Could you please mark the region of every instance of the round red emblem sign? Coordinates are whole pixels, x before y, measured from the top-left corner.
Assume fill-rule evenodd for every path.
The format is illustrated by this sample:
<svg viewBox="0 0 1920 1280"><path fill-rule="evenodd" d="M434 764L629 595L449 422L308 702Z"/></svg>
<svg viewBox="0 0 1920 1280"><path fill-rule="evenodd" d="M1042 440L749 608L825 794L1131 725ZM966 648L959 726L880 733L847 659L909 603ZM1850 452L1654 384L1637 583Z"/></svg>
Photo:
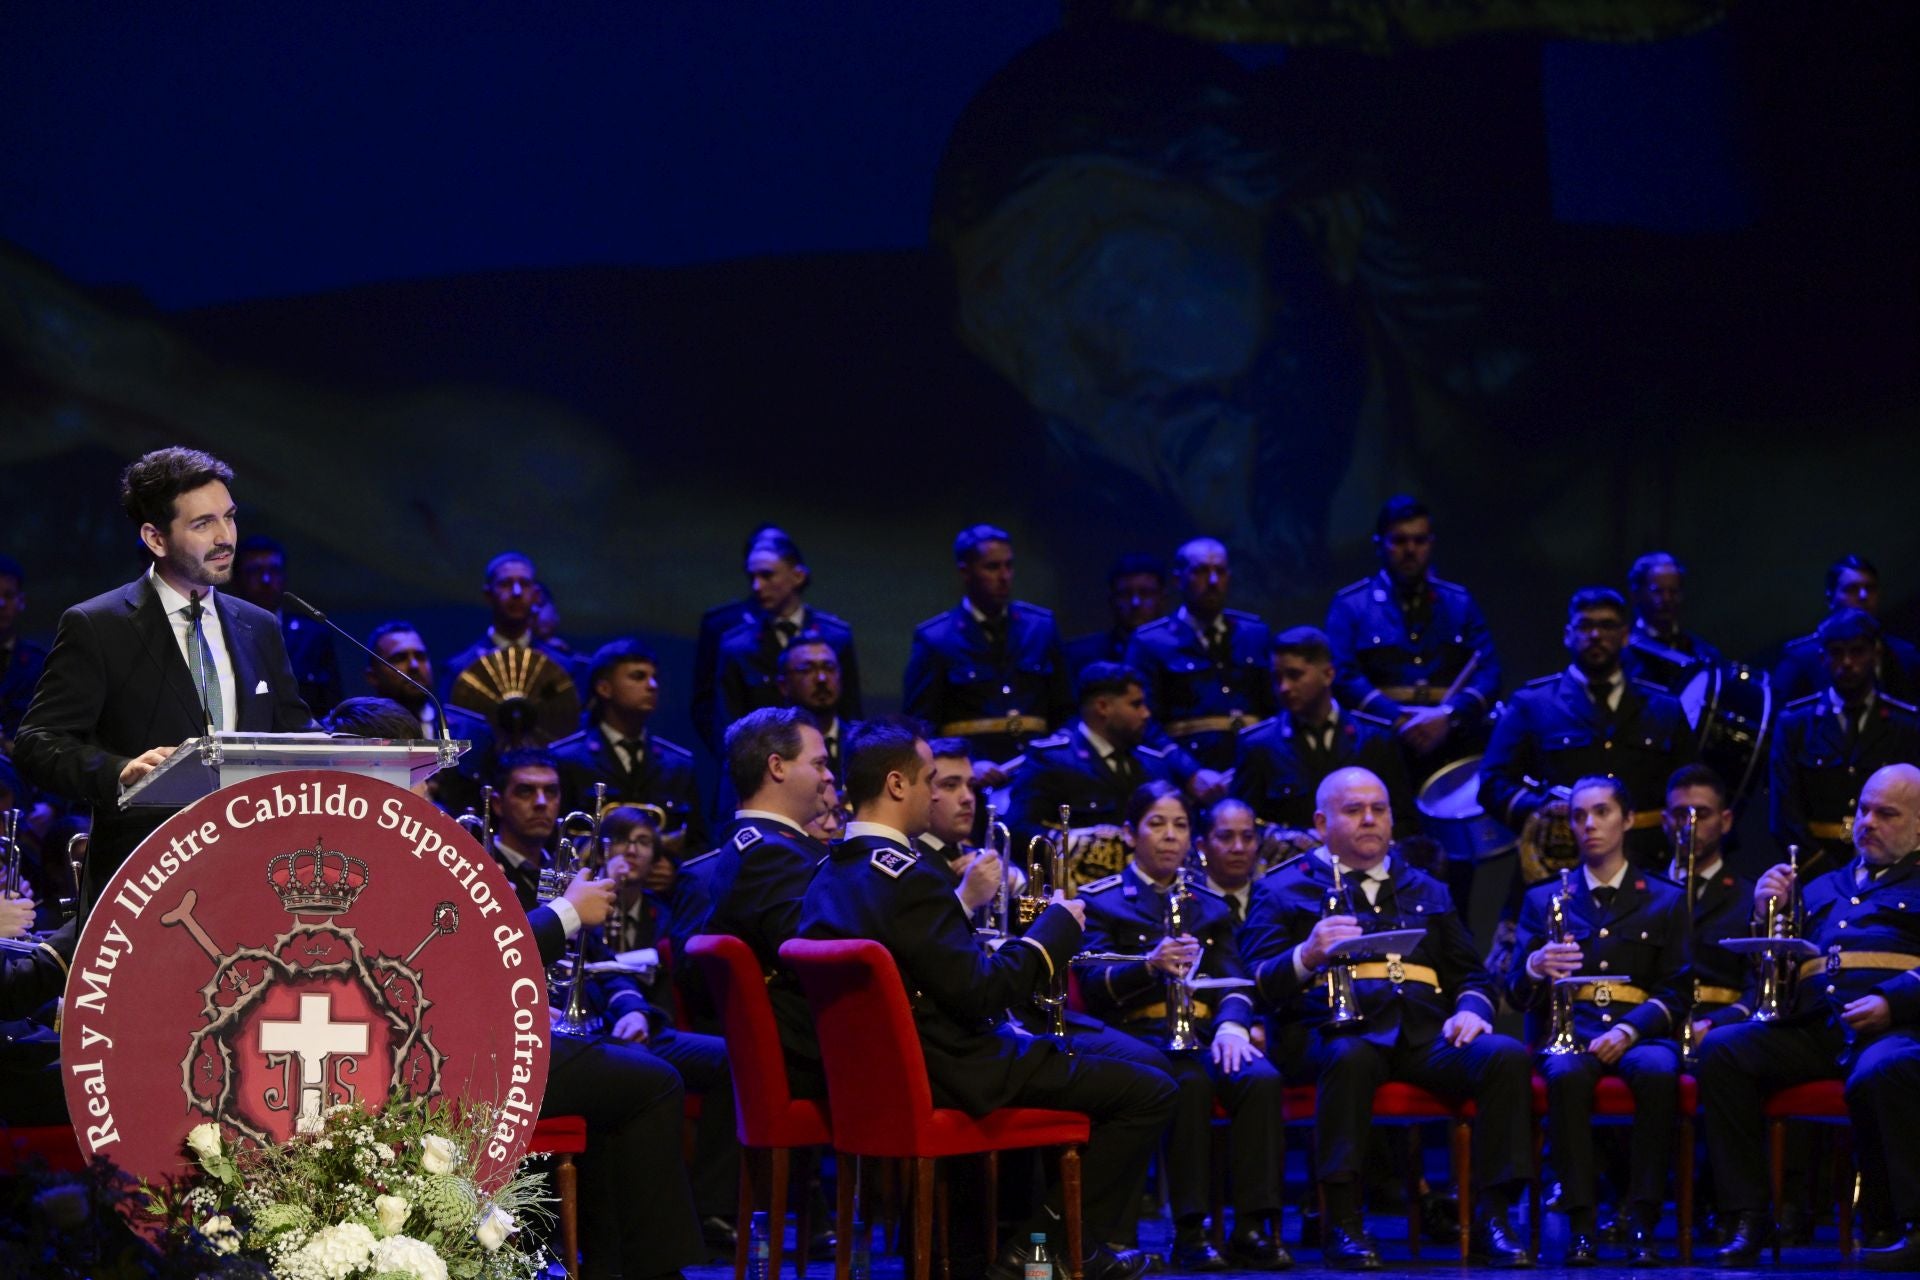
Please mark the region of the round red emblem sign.
<svg viewBox="0 0 1920 1280"><path fill-rule="evenodd" d="M217 1118L232 1136L279 1143L294 1133L300 1119L336 1103L383 1102L396 1091L494 1105L498 1119L486 1151L475 1153L482 1183L518 1160L536 1119L546 1081L549 1026L545 977L525 913L506 877L473 837L431 803L403 789L348 773L305 771L276 774L215 791L169 819L128 858L97 901L77 944L64 1003L61 1054L68 1104L83 1155L99 1155L149 1181L183 1171L185 1134L196 1124Z"/></svg>

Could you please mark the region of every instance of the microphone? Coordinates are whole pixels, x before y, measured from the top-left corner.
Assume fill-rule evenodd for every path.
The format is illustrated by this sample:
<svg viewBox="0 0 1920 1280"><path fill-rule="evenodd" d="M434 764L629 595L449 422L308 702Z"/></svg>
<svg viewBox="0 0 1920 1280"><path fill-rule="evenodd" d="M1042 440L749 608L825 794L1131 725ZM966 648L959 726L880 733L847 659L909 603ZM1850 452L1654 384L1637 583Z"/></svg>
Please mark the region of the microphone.
<svg viewBox="0 0 1920 1280"><path fill-rule="evenodd" d="M207 648L202 627L203 605L203 594L197 590L189 593L189 615L192 626L195 645L194 664L199 667L203 654ZM219 727L215 722L202 685L196 691L201 718L210 739L218 734ZM203 674L203 681L217 680L217 672L207 669Z"/></svg>
<svg viewBox="0 0 1920 1280"><path fill-rule="evenodd" d="M431 689L409 676L390 661L334 622L322 611L291 592L283 592L282 601L292 605L305 615L323 624L409 685L421 692L435 707L440 740L445 743L453 741L444 706L439 698Z"/></svg>

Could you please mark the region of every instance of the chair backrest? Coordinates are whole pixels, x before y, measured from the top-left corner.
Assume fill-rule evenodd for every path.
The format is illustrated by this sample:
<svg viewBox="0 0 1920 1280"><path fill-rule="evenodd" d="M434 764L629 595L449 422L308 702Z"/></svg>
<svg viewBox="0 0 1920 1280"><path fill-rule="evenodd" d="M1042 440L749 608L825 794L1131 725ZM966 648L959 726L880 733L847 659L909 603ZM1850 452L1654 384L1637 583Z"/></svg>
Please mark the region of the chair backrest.
<svg viewBox="0 0 1920 1280"><path fill-rule="evenodd" d="M896 964L884 946L871 940L791 940L781 945L780 956L799 978L815 1021L834 1119L834 1146L853 1155L914 1156L931 1123L934 1104L918 1031Z"/></svg>
<svg viewBox="0 0 1920 1280"><path fill-rule="evenodd" d="M775 1145L771 1137L776 1118L785 1114L792 1098L778 1030L760 964L747 943L729 935L695 935L687 941L686 952L699 968L720 1015L728 1056L736 1105L737 1135L743 1145L759 1147Z"/></svg>

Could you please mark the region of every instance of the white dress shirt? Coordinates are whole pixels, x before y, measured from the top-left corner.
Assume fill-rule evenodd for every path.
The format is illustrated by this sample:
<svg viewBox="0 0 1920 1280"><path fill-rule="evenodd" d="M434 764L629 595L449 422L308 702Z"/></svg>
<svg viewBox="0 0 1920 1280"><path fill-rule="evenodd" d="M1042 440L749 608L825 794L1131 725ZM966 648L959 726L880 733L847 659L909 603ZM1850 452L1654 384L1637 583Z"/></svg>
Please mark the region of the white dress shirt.
<svg viewBox="0 0 1920 1280"><path fill-rule="evenodd" d="M202 596L201 627L211 654L220 697L221 710L216 730L231 732L237 728L238 697L232 659L224 639L224 632L219 613L215 605L215 590L209 587ZM177 591L150 567L149 577L165 615L190 674L198 661L194 650L193 623L189 616L190 600Z"/></svg>

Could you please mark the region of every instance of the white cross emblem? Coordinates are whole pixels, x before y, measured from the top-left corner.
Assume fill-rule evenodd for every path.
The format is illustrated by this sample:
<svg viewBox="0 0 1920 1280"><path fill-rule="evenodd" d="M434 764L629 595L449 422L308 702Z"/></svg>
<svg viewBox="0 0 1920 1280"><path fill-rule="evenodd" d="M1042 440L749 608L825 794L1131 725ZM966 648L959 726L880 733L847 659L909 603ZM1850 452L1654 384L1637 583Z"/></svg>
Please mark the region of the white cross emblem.
<svg viewBox="0 0 1920 1280"><path fill-rule="evenodd" d="M369 1027L363 1023L342 1023L331 1020L329 994L301 994L298 1021L263 1021L260 1025L260 1049L266 1053L293 1053L300 1058L301 1091L298 1120L318 1120L326 1078L325 1063L329 1055L344 1053L357 1056L369 1053Z"/></svg>

